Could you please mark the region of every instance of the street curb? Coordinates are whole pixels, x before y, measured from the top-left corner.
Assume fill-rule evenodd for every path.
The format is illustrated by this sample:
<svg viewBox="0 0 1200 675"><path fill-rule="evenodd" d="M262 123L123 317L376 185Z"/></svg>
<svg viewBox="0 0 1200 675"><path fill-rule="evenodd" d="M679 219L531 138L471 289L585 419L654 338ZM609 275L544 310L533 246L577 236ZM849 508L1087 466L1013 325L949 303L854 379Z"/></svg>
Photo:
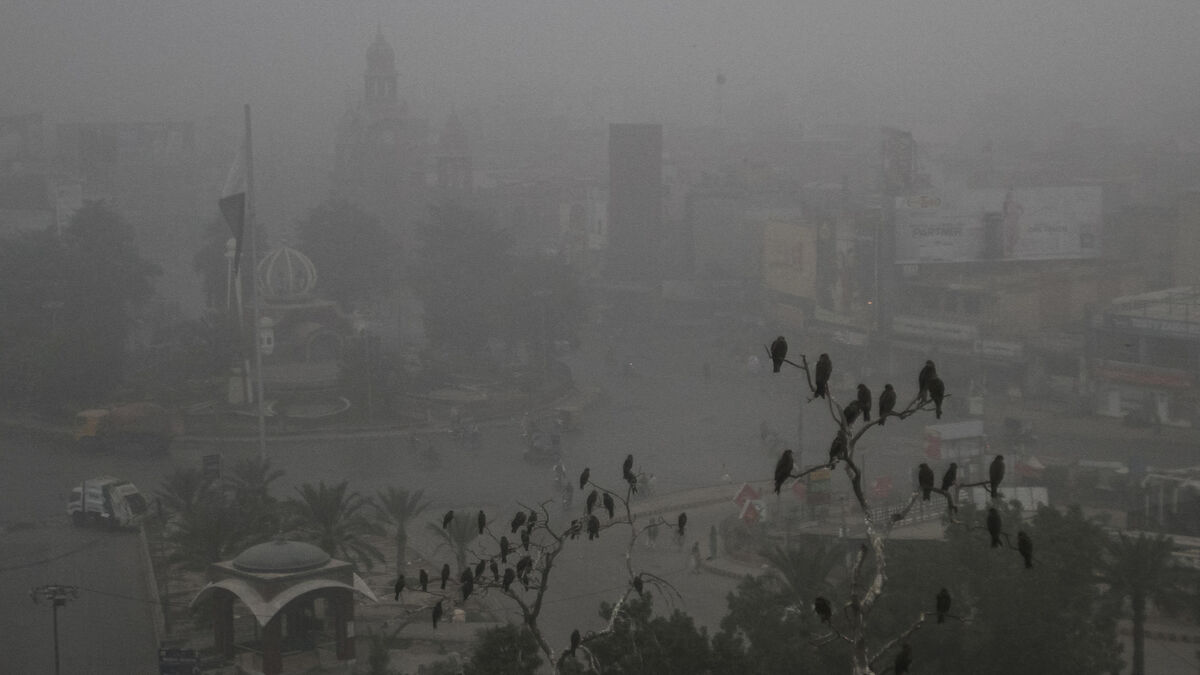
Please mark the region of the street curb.
<svg viewBox="0 0 1200 675"><path fill-rule="evenodd" d="M165 635L165 620L162 603L158 588L155 570L150 552L144 525L138 527L142 556L142 561L146 568L145 578L148 586L148 593L153 602L153 621L155 630L156 644L162 645Z"/></svg>

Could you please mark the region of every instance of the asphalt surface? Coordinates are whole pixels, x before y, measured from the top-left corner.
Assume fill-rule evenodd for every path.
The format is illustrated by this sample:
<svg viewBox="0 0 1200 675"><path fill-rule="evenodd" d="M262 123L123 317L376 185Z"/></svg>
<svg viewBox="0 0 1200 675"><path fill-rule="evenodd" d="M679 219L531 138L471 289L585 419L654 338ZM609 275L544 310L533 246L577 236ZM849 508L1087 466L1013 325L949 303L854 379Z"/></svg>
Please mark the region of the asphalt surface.
<svg viewBox="0 0 1200 675"><path fill-rule="evenodd" d="M620 488L622 459L632 453L636 470L652 476L651 498L713 485L734 491L741 482L769 478L778 455L764 449L759 436L764 423L779 433L805 466L822 460L836 427L822 401L807 403L799 370L773 375L746 365L759 349L729 336L648 331L614 332L585 342L582 350L565 358L579 388L600 388L607 401L584 412L577 430L563 433L564 463L570 480L590 466L593 480L605 487ZM7 528L0 558L1 621L0 650L39 673L52 655L48 606L34 607L26 594L32 585L69 582L91 589L59 613L61 622L80 620L60 644L74 664L95 661L84 672L65 668L63 672L142 673L121 660L153 658L153 634L135 537L77 531L67 526L63 506L70 487L83 478L106 473L132 480L150 494L173 467L198 466L202 456L219 452L227 463L259 453L252 439L188 439L175 443L167 455L85 454L64 440L10 435L0 442L0 523ZM324 434L272 439L266 453L285 473L273 492L285 499L299 483L348 480L352 488L367 496L391 486L425 490L433 505L425 519L431 522L447 509L482 509L506 521L516 509L547 502L553 517L565 519L579 514L585 495L576 492L571 512L561 512L551 466L524 462L519 415L482 422L479 447L462 446L443 431L365 430L343 439ZM560 559L542 621L558 630L550 639L564 641L573 626L585 631L600 628L597 606L618 596L628 581L623 554L632 549L634 571L648 571L667 579L679 593L659 592L656 607L667 610L666 596L712 632L725 612L725 594L737 584L729 575L695 574L688 569L688 551L696 540L706 556L708 528L734 512L732 504L695 509L681 546L664 533L650 549L643 538L630 550L625 528L607 529L598 542L575 541ZM1110 429L1117 421L1086 419L1058 424L1061 415L996 402L989 409L989 425L1015 412L1038 419L1042 455L1127 461L1131 451L1143 451L1158 466L1181 466L1196 463L1192 432ZM868 481L887 475L899 491L907 491L910 470L924 458L924 427L935 420L923 415L872 430L859 445ZM413 524L412 546L429 559L450 558L422 533L424 522ZM848 396L857 380L851 364L835 364L834 391ZM835 501L849 489L840 470L832 484ZM380 571L373 579L382 595L395 571ZM418 449L426 444L435 448L440 462L431 465ZM111 625L119 637L97 628L91 624ZM892 377L903 393L903 373ZM803 441L796 443L797 426L803 426ZM958 420L951 411L943 421Z"/></svg>

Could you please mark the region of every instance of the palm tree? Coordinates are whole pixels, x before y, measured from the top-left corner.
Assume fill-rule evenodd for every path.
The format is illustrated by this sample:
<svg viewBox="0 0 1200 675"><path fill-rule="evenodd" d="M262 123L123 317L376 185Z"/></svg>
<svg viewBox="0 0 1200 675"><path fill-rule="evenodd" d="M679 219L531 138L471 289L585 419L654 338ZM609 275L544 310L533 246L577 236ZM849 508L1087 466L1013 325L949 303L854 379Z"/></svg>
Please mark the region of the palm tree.
<svg viewBox="0 0 1200 675"><path fill-rule="evenodd" d="M237 461L231 468L228 479L228 484L232 491L232 497L245 530L249 533L255 533L268 536L278 532L278 516L277 501L270 493L270 484L283 476L285 471L273 467L269 458L252 457Z"/></svg>
<svg viewBox="0 0 1200 675"><path fill-rule="evenodd" d="M397 568L402 568L406 559L407 541L407 527L411 519L426 511L431 505L424 497L424 490L418 490L414 492L402 488L389 487L386 492L377 492L375 504L377 522L382 525L395 527L396 560Z"/></svg>
<svg viewBox="0 0 1200 675"><path fill-rule="evenodd" d="M179 468L166 475L156 495L160 503L169 515L183 518L188 516L203 504L212 501L218 495L211 489L212 481L204 476L198 468Z"/></svg>
<svg viewBox="0 0 1200 675"><path fill-rule="evenodd" d="M826 581L831 572L844 561L844 550L832 542L830 538L820 537L806 541L804 545L772 546L761 551L761 555L771 567L771 574L780 584L787 593L795 599L810 603L817 595L827 595L833 591L833 585Z"/></svg>
<svg viewBox="0 0 1200 675"><path fill-rule="evenodd" d="M237 526L237 510L214 499L203 503L177 517L171 529L164 534L164 538L171 546L170 562L189 570L203 571L212 563L228 559L239 552L248 541Z"/></svg>
<svg viewBox="0 0 1200 675"><path fill-rule="evenodd" d="M236 461L231 468L228 481L234 492L235 500L240 504L273 501L270 495L270 484L284 475L285 471L273 467L269 458L250 457Z"/></svg>
<svg viewBox="0 0 1200 675"><path fill-rule="evenodd" d="M371 503L356 492L348 492L348 480L329 487L322 480L316 485L307 482L297 488L299 498L290 499L287 504L292 516L290 529L294 535L317 546L329 554L363 566L368 570L373 568L373 564L384 560L382 553L365 538L383 533L362 511Z"/></svg>
<svg viewBox="0 0 1200 675"><path fill-rule="evenodd" d="M1136 538L1119 532L1116 538L1110 541L1100 567L1100 580L1109 586L1105 596L1118 607L1122 607L1126 598L1130 601L1133 640L1132 675L1145 675L1144 631L1147 602L1153 603L1157 608L1167 613L1174 613L1182 608L1189 589L1187 570L1174 562L1172 555L1174 541L1171 537L1141 533Z"/></svg>
<svg viewBox="0 0 1200 675"><path fill-rule="evenodd" d="M444 528L438 523L427 523L427 529L443 540L443 544L453 551L459 570L467 569L467 559L468 547L472 541L478 537L478 527L475 514L467 511L457 511L448 526Z"/></svg>

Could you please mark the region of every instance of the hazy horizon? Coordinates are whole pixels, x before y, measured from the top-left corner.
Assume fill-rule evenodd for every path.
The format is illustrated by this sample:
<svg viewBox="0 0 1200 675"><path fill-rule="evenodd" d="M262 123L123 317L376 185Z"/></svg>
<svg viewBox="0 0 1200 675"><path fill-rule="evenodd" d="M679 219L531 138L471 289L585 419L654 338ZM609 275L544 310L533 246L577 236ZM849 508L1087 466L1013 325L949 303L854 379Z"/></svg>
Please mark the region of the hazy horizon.
<svg viewBox="0 0 1200 675"><path fill-rule="evenodd" d="M929 0L900 3L836 2L782 2L651 4L622 0L593 5L542 0L436 3L233 1L158 3L130 0L87 3L58 0L7 0L0 26L0 77L7 95L0 114L42 111L55 122L175 119L237 119L241 103L251 102L263 123L330 148L337 117L360 93L365 50L378 26L396 50L401 94L412 112L438 120L450 106L509 116L561 115L590 122L647 120L692 125L714 123L719 109L731 125L844 122L898 125L946 140L969 130L1060 126L1067 121L1151 131L1165 121L1189 120L1200 107L1195 64L1200 56L1200 5L1185 1L1013 3L979 6Z"/></svg>

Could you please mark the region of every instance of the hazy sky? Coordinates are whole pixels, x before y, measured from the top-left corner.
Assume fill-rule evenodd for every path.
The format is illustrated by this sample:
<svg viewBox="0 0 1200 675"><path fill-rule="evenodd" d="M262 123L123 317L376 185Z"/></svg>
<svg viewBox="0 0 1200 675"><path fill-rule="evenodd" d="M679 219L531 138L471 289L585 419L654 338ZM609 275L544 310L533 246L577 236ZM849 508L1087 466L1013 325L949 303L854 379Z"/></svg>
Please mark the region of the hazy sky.
<svg viewBox="0 0 1200 675"><path fill-rule="evenodd" d="M255 104L258 120L331 141L331 126L350 95L358 93L365 50L378 23L397 50L403 94L414 109L439 114L453 104L489 109L526 109L613 119L705 122L715 118L717 71L726 73L722 104L729 117L755 106L780 120L884 122L919 127L963 125L970 115L1006 99L1022 109L1066 111L1088 123L1146 121L1172 111L1195 109L1200 81L1200 4L1194 0L1014 0L990 3L929 0L740 0L736 2L637 0L429 0L414 2L339 0L0 0L0 112L46 111L53 120L236 117L240 102Z"/></svg>

